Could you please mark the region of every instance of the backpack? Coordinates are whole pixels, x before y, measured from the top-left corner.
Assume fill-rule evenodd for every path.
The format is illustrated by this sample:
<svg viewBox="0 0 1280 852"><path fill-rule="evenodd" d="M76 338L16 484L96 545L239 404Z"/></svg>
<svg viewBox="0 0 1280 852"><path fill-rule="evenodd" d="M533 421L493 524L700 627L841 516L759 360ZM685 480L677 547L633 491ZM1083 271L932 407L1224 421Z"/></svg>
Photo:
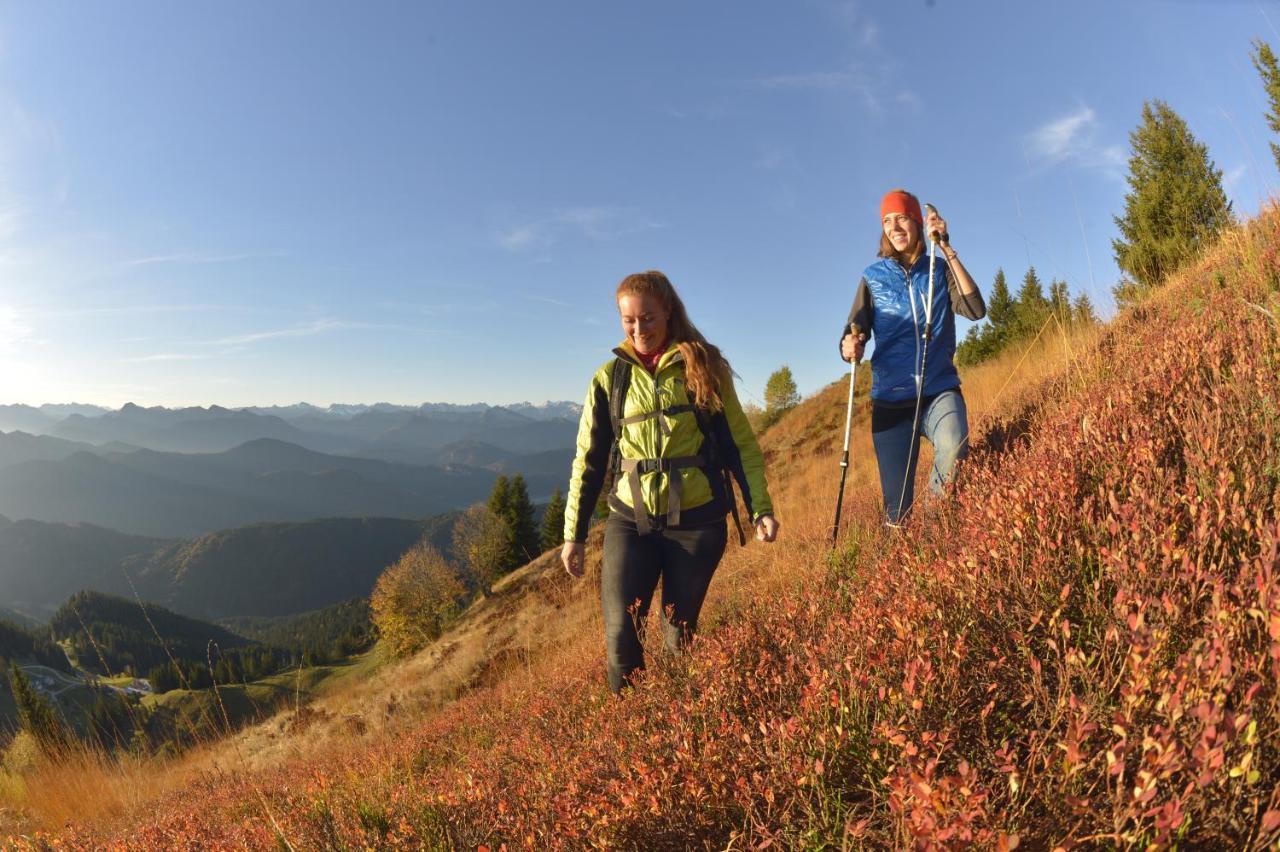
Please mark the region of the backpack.
<svg viewBox="0 0 1280 852"><path fill-rule="evenodd" d="M609 413L614 437L610 451L604 489L610 509L632 516L641 535L647 534L652 528L647 511L640 497L639 473L665 469L675 474L669 495L668 523L678 524L680 508L679 494L681 481L677 470L686 467L701 467L715 491L715 476L719 477L723 494L738 532L740 546L745 546L746 538L738 513L731 472L725 464L712 424L712 414L696 404L681 405L628 418L624 417L624 407L630 384L633 366L630 361L616 356L612 366L609 403ZM680 413L687 410L692 410L703 437L701 452L697 456L668 459L623 460L620 445L621 430L625 424L668 414ZM619 476L624 473L630 478L634 506L629 507L612 493Z"/></svg>

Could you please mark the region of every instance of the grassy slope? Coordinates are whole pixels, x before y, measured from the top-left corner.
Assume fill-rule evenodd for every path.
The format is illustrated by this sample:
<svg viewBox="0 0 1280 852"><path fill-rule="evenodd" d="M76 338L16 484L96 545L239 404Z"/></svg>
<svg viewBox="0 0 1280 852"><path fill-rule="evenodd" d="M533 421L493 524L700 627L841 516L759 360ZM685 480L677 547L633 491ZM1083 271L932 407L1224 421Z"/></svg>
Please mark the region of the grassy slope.
<svg viewBox="0 0 1280 852"><path fill-rule="evenodd" d="M834 494L834 447L843 419L843 389L837 384L809 401L766 436L787 544L732 552L717 579L699 652L677 663L659 661L626 702L609 701L600 690L599 625L589 584L569 584L545 558L511 581L520 592L480 604L455 635L406 667L382 673L405 684L467 654L474 680L497 682L435 714L398 712L344 748L296 742L270 766L194 782L135 819L127 837L161 848L198 838L230 845L273 843L279 831L295 845L512 841L536 845L727 846L772 840L790 845L998 842L1007 834L1049 843L1166 844L1181 831L1191 843L1240 846L1275 832L1279 768L1268 742L1277 729L1273 638L1280 638L1280 591L1274 582L1280 410L1276 388L1276 219L1266 218L1222 247L1137 314L1124 317L1093 347L1017 362L1017 355L965 377L978 447L954 501L933 506L911 534L886 538L878 527L865 422L856 430L854 491L841 554L828 562L823 544ZM466 637L486 637L486 622L507 639L498 656L480 655ZM90 820L64 838L85 845L106 839ZM524 614L533 625L523 649L512 626ZM1031 391L1028 373L1053 366L1055 374Z"/></svg>
<svg viewBox="0 0 1280 852"><path fill-rule="evenodd" d="M207 741L228 728L234 732L250 722L272 718L283 709L309 706L318 699L368 679L384 662L380 651L374 650L342 662L282 673L245 684L222 685L216 690L176 690L143 698L143 706L172 717L176 730L190 732L197 741Z"/></svg>

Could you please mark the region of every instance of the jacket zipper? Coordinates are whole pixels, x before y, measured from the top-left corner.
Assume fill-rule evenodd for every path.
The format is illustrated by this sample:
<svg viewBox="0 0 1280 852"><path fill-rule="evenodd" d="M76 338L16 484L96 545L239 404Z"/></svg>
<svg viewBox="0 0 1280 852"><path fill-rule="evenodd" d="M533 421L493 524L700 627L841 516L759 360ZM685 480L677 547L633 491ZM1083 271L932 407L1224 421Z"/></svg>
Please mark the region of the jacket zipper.
<svg viewBox="0 0 1280 852"><path fill-rule="evenodd" d="M660 500L663 471L661 467L662 449L662 407L660 385L658 375L660 371L660 366L656 365L652 377L654 382L655 406L659 413L654 420L656 435L656 456L658 460L656 473L655 488L655 516L657 516L660 508Z"/></svg>

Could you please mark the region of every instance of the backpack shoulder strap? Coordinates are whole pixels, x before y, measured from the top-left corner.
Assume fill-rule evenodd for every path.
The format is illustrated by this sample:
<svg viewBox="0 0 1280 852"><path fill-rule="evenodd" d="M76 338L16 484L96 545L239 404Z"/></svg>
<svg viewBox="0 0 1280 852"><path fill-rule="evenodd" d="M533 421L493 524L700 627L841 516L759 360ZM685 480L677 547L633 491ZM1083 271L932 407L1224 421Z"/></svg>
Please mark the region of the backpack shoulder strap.
<svg viewBox="0 0 1280 852"><path fill-rule="evenodd" d="M632 373L632 364L620 357L615 357L612 368L609 401L609 411L614 437L615 446L619 439L624 413L625 404Z"/></svg>
<svg viewBox="0 0 1280 852"><path fill-rule="evenodd" d="M597 511L603 511L605 506L610 505L611 496L621 468L620 439L625 402L631 378L631 365L621 357L615 357L610 370L609 403L609 414L613 436L603 480L600 501L597 506Z"/></svg>
<svg viewBox="0 0 1280 852"><path fill-rule="evenodd" d="M733 487L733 478L725 463L714 428L714 415L702 407L695 404L692 407L699 427L703 435L704 454L706 458L705 472L709 480L712 475L718 475L723 483L723 492L738 533L740 547L746 545L746 536L738 514L737 503Z"/></svg>

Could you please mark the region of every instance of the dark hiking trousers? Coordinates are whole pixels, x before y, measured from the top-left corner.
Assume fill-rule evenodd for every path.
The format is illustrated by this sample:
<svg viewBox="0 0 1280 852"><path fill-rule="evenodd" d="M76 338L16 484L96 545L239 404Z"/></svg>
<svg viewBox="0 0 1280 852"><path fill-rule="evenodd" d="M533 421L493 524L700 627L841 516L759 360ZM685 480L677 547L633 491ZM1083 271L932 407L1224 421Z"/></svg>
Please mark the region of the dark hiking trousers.
<svg viewBox="0 0 1280 852"><path fill-rule="evenodd" d="M639 536L633 522L614 512L607 521L604 540L601 590L606 649L608 684L613 693L622 690L634 672L644 667L641 631L656 587L661 580L662 629L667 650L680 653L696 629L697 620L713 574L725 550L727 539L727 523L722 519L710 525L688 528L667 528Z"/></svg>

